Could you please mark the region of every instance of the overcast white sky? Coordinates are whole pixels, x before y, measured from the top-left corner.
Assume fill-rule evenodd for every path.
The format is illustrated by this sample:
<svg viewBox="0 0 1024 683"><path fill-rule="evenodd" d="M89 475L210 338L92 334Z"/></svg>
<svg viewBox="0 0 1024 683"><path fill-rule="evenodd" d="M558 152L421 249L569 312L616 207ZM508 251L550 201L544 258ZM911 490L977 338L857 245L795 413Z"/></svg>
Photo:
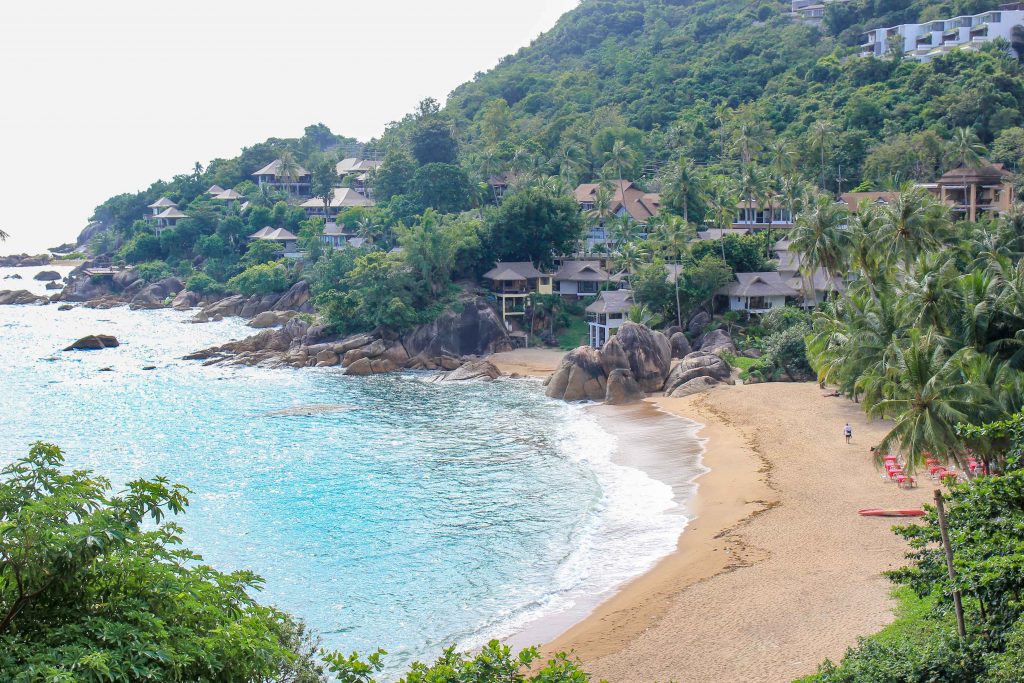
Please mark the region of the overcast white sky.
<svg viewBox="0 0 1024 683"><path fill-rule="evenodd" d="M36 0L17 2L2 1L0 11L0 228L12 235L0 253L37 252L75 238L96 205L112 194L142 189L154 180L190 170L194 162L237 155L241 147L272 137L299 136L306 125L322 121L335 132L367 140L430 95L442 101L452 89L550 28L577 0L278 0L179 0L173 3L135 0Z"/></svg>

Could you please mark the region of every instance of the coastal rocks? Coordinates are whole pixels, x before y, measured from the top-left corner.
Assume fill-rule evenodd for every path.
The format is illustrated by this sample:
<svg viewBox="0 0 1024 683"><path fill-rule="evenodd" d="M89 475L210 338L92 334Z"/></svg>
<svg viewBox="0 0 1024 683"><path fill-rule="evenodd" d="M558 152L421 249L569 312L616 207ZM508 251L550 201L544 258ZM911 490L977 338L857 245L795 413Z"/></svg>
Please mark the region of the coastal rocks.
<svg viewBox="0 0 1024 683"><path fill-rule="evenodd" d="M101 282L95 281L91 278L82 275L80 276L69 276L69 282L59 297L64 301L85 302L112 294L110 288L105 284Z"/></svg>
<svg viewBox="0 0 1024 683"><path fill-rule="evenodd" d="M4 290L0 292L0 305L44 305L50 303L49 297L34 294L26 290Z"/></svg>
<svg viewBox="0 0 1024 683"><path fill-rule="evenodd" d="M171 309L182 311L190 309L198 305L201 297L199 293L182 289L171 302Z"/></svg>
<svg viewBox="0 0 1024 683"><path fill-rule="evenodd" d="M309 283L301 279L293 285L290 289L280 296L272 306L271 310L278 311L298 311L309 312L307 304L309 300Z"/></svg>
<svg viewBox="0 0 1024 683"><path fill-rule="evenodd" d="M49 255L30 255L24 254L0 256L0 267L34 267L46 265L51 261Z"/></svg>
<svg viewBox="0 0 1024 683"><path fill-rule="evenodd" d="M720 383L709 377L700 376L692 379L676 387L672 392L667 394L671 397L676 398L680 398L710 390Z"/></svg>
<svg viewBox="0 0 1024 683"><path fill-rule="evenodd" d="M64 351L81 350L99 350L118 347L119 343L117 339L110 335L90 335L79 339L64 349Z"/></svg>
<svg viewBox="0 0 1024 683"><path fill-rule="evenodd" d="M645 326L626 321L620 328L614 338L622 347L633 375L644 391L651 392L661 389L670 370L671 362L671 346L668 339L660 332L654 331Z"/></svg>
<svg viewBox="0 0 1024 683"><path fill-rule="evenodd" d="M688 355L673 368L664 384L664 394L671 396L688 395L700 390L697 386L707 386L731 380L731 368L725 361L715 354L702 352L696 352ZM710 383L700 383L689 386L688 393L677 394L676 392L692 381L699 378L707 379Z"/></svg>
<svg viewBox="0 0 1024 683"><path fill-rule="evenodd" d="M258 314L247 323L247 326L258 329L263 329L283 325L297 314L292 311L272 311L263 312Z"/></svg>
<svg viewBox="0 0 1024 683"><path fill-rule="evenodd" d="M474 380L491 381L496 379L501 376L501 372L492 362L485 360L473 360L465 363L456 369L440 377L439 381L451 382L452 381L467 381Z"/></svg>
<svg viewBox="0 0 1024 683"><path fill-rule="evenodd" d="M617 368L608 375L606 386L605 403L612 405L621 405L642 400L646 394L628 369Z"/></svg>
<svg viewBox="0 0 1024 683"><path fill-rule="evenodd" d="M58 280L53 282L48 282L45 286L45 290L62 290L63 286Z"/></svg>
<svg viewBox="0 0 1024 683"><path fill-rule="evenodd" d="M720 355L725 352L735 355L737 352L736 346L730 336L723 329L716 329L706 334L701 341L700 347L700 351L706 353L712 353Z"/></svg>
<svg viewBox="0 0 1024 683"><path fill-rule="evenodd" d="M21 275L16 273L15 274L11 274L4 277L3 279L14 279L19 280L23 279Z"/></svg>
<svg viewBox="0 0 1024 683"><path fill-rule="evenodd" d="M44 270L37 273L33 278L34 280L38 281L47 282L58 281L62 279L62 276L56 271L48 270Z"/></svg>
<svg viewBox="0 0 1024 683"><path fill-rule="evenodd" d="M683 332L678 331L670 335L670 343L673 358L682 358L692 352L692 349L688 339Z"/></svg>
<svg viewBox="0 0 1024 683"><path fill-rule="evenodd" d="M66 311L71 310L75 307L70 304L62 304L56 309L59 311Z"/></svg>
<svg viewBox="0 0 1024 683"><path fill-rule="evenodd" d="M335 366L340 363L340 357L332 350L326 349L321 351L315 355L316 367L322 367Z"/></svg>
<svg viewBox="0 0 1024 683"><path fill-rule="evenodd" d="M511 350L512 345L505 325L483 297L461 297L458 302L462 311L447 310L434 322L421 326L403 338L402 343L410 356L424 355L433 357L486 355L492 353Z"/></svg>
<svg viewBox="0 0 1024 683"><path fill-rule="evenodd" d="M112 276L112 282L114 287L119 290L123 291L130 287L134 283L141 280L138 275L134 270L123 270L116 273Z"/></svg>
<svg viewBox="0 0 1024 683"><path fill-rule="evenodd" d="M129 307L133 310L164 308L167 304L167 300L176 296L184 287L183 283L178 278L169 277L147 285L134 295L129 303Z"/></svg>
<svg viewBox="0 0 1024 683"><path fill-rule="evenodd" d="M691 317L687 325L687 332L691 338L696 338L703 334L704 328L711 323L712 319L710 315L704 311L700 311Z"/></svg>
<svg viewBox="0 0 1024 683"><path fill-rule="evenodd" d="M590 400L599 401L605 398L607 381L601 361L601 352L590 347L580 347L568 353L562 360L560 367L545 382L547 396L568 401Z"/></svg>

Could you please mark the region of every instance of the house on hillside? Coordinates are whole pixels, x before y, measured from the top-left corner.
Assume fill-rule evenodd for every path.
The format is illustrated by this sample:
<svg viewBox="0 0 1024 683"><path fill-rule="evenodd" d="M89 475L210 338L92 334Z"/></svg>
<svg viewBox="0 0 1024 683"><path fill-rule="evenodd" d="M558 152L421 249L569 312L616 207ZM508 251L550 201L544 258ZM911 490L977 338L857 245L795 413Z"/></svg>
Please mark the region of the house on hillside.
<svg viewBox="0 0 1024 683"><path fill-rule="evenodd" d="M899 192L889 191L867 191L865 192L849 192L843 193L840 197L840 201L845 204L848 210L852 213L857 213L862 203L866 202L870 205L883 206L887 206L898 196Z"/></svg>
<svg viewBox="0 0 1024 683"><path fill-rule="evenodd" d="M754 232L770 229L777 230L787 230L793 227L793 217L789 209L784 207L782 198L776 196L770 208L764 203L745 201L739 202L736 209L736 217L731 227L735 229L740 228L747 228Z"/></svg>
<svg viewBox="0 0 1024 683"><path fill-rule="evenodd" d="M713 228L697 231L696 241L712 241L719 240L729 235L740 236L744 236L752 234L749 228L743 227L741 228L726 228L728 229Z"/></svg>
<svg viewBox="0 0 1024 683"><path fill-rule="evenodd" d="M645 192L632 182L620 179L611 183L611 195L609 204L606 208L609 216L628 216L642 227L659 214L661 209L660 194ZM582 211L591 211L595 209L598 198L598 190L603 186L598 183L586 183L578 186L573 194ZM600 225L591 226L586 237L586 249L589 254L596 246L608 247L611 243L607 228L603 220Z"/></svg>
<svg viewBox="0 0 1024 683"><path fill-rule="evenodd" d="M252 174L256 179L257 184L261 187L265 185L279 191L287 193L290 197L305 198L311 197L311 187L312 177L309 171L297 164L290 171L282 172L282 163L279 158Z"/></svg>
<svg viewBox="0 0 1024 683"><path fill-rule="evenodd" d="M336 164L336 173L342 180L349 179L349 184L353 190L365 197L371 197L369 184L370 175L380 167L382 161L352 157L343 159Z"/></svg>
<svg viewBox="0 0 1024 683"><path fill-rule="evenodd" d="M955 168L947 172L934 183L920 184L941 201L949 204L953 220L976 222L986 216L994 217L1007 211L1012 207L1015 200L1014 175L1000 164L989 164L976 168L966 167Z"/></svg>
<svg viewBox="0 0 1024 683"><path fill-rule="evenodd" d="M299 205L309 217L320 217L330 220L336 218L341 210L354 207L371 207L375 205L374 200L368 198L353 188L339 187L334 189L333 195L329 203L326 217L324 203L322 198L310 198Z"/></svg>
<svg viewBox="0 0 1024 683"><path fill-rule="evenodd" d="M541 272L529 262L498 262L495 267L483 275L483 279L489 281L491 291L496 298L498 311L508 327L512 318L524 316L528 299L531 293L552 294L552 276Z"/></svg>
<svg viewBox="0 0 1024 683"><path fill-rule="evenodd" d="M596 261L570 261L563 261L553 276L555 292L561 295L576 297L593 296L597 294L602 284L618 282L620 278L601 267L600 263Z"/></svg>
<svg viewBox="0 0 1024 683"><path fill-rule="evenodd" d="M835 275L830 276L823 268L819 268L809 277L801 271L801 260L799 254L789 250L790 240L782 239L775 243L773 249L778 262L777 271L784 282L799 293L800 303L805 308L813 308L846 289L846 284L841 276Z"/></svg>
<svg viewBox="0 0 1024 683"><path fill-rule="evenodd" d="M220 194L225 191L225 189L216 184L210 186L212 187L207 189L206 194L213 196Z"/></svg>
<svg viewBox="0 0 1024 683"><path fill-rule="evenodd" d="M151 214L147 218L155 219L157 215L169 208L177 208L177 203L166 197L162 197L146 207L151 210Z"/></svg>
<svg viewBox="0 0 1024 683"><path fill-rule="evenodd" d="M213 196L213 200L223 204L225 206L229 207L236 204L241 205L241 203L245 201L245 196L232 189L226 189Z"/></svg>
<svg viewBox="0 0 1024 683"><path fill-rule="evenodd" d="M892 51L897 51L912 59L923 62L927 62L956 50L977 50L983 45L998 38L1012 41L1015 27L1024 24L1024 2L1002 4L999 9L980 13L924 22L872 29L866 33L866 42L862 44L860 56L867 57L884 58Z"/></svg>
<svg viewBox="0 0 1024 683"><path fill-rule="evenodd" d="M154 221L154 231L158 236L163 230L176 227L180 220L189 217L185 213L181 211L175 206L170 206L165 209L153 217Z"/></svg>
<svg viewBox="0 0 1024 683"><path fill-rule="evenodd" d="M278 243L280 247L278 254L287 258L296 259L301 258L302 254L299 252L297 242L298 238L296 235L284 228L274 228L267 226L248 236L250 240L264 240Z"/></svg>
<svg viewBox="0 0 1024 683"><path fill-rule="evenodd" d="M628 318L628 314L634 303L632 292L628 290L613 290L601 292L595 301L586 307L586 311L589 330L589 345L595 348L600 348L618 329Z"/></svg>
<svg viewBox="0 0 1024 683"><path fill-rule="evenodd" d="M515 179L515 175L511 172L505 171L488 177L487 183L491 193L491 197L495 205L500 204L512 183Z"/></svg>
<svg viewBox="0 0 1024 683"><path fill-rule="evenodd" d="M727 299L729 310L753 313L763 313L786 306L788 301L795 301L801 294L784 280L779 272L734 273L735 281L720 288L716 294Z"/></svg>

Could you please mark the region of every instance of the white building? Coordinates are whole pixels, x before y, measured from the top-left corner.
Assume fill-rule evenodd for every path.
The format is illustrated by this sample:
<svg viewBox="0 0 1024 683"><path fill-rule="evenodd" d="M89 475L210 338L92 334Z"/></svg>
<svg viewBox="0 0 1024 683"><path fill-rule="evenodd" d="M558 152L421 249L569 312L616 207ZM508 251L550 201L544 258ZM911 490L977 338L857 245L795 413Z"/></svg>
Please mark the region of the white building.
<svg viewBox="0 0 1024 683"><path fill-rule="evenodd" d="M1011 40L1014 27L1018 25L1024 26L1024 3L1003 4L1000 9L978 14L916 24L905 24L891 27L875 29L867 33L867 42L862 45L861 56L881 58L887 55L892 45L901 50L906 56L924 62L958 49L975 49L997 38Z"/></svg>
<svg viewBox="0 0 1024 683"><path fill-rule="evenodd" d="M589 345L595 348L600 348L618 329L627 320L627 316L634 303L631 290L612 290L601 292L597 299L586 308L589 330Z"/></svg>

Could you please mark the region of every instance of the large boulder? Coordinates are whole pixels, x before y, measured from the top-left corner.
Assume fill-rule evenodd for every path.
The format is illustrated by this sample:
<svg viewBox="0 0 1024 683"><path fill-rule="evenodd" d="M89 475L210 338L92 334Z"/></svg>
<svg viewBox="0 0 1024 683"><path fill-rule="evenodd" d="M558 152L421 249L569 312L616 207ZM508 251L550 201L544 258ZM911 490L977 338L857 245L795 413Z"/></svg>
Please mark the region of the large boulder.
<svg viewBox="0 0 1024 683"><path fill-rule="evenodd" d="M123 270L116 273L112 276L112 282L115 288L119 290L124 290L140 279L137 273L133 270Z"/></svg>
<svg viewBox="0 0 1024 683"><path fill-rule="evenodd" d="M606 386L605 403L613 405L621 405L642 400L646 394L628 369L616 368L608 375Z"/></svg>
<svg viewBox="0 0 1024 683"><path fill-rule="evenodd" d="M681 398L706 391L718 385L720 382L710 377L700 376L692 379L676 387L668 395L674 398Z"/></svg>
<svg viewBox="0 0 1024 683"><path fill-rule="evenodd" d="M710 325L712 319L710 315L704 311L699 311L691 317L687 324L687 332L691 338L696 338L703 334L704 329L709 323Z"/></svg>
<svg viewBox="0 0 1024 683"><path fill-rule="evenodd" d="M164 308L169 298L173 298L184 288L184 284L178 278L168 277L148 285L132 297L129 306L132 310Z"/></svg>
<svg viewBox="0 0 1024 683"><path fill-rule="evenodd" d="M613 371L617 369L621 369L630 370L630 362L622 345L618 340L617 336L612 336L605 344L602 348L600 354L602 369L606 376L610 376Z"/></svg>
<svg viewBox="0 0 1024 683"><path fill-rule="evenodd" d="M44 270L37 273L33 278L33 280L47 282L58 281L62 279L62 276L56 271L48 270Z"/></svg>
<svg viewBox="0 0 1024 683"><path fill-rule="evenodd" d="M219 300L203 308L200 313L206 318L211 319L218 315L222 317L240 315L248 299L243 295L237 294Z"/></svg>
<svg viewBox="0 0 1024 683"><path fill-rule="evenodd" d="M27 290L4 290L0 292L0 305L44 305L50 302L49 298L45 296L33 294Z"/></svg>
<svg viewBox="0 0 1024 683"><path fill-rule="evenodd" d="M366 358L360 358L345 368L345 374L353 376L365 376L373 374L373 370L370 359Z"/></svg>
<svg viewBox="0 0 1024 683"><path fill-rule="evenodd" d="M82 338L74 342L63 350L65 351L80 350L100 350L119 346L118 340L114 337L110 335L104 335L90 335Z"/></svg>
<svg viewBox="0 0 1024 683"><path fill-rule="evenodd" d="M657 391L661 389L670 370L672 354L669 340L660 332L654 331L643 325L625 321L614 338L621 346L628 361L629 367L634 377L644 391L649 392Z"/></svg>
<svg viewBox="0 0 1024 683"><path fill-rule="evenodd" d="M111 290L107 282L100 278L93 279L83 274L69 278L69 282L60 295L60 299L66 301L83 302L112 294Z"/></svg>
<svg viewBox="0 0 1024 683"><path fill-rule="evenodd" d="M403 338L402 342L410 357L422 354L429 357L452 356L486 355L497 352L511 350L512 346L507 330L500 318L483 297L464 297L459 300L461 311L447 310L433 322L420 326Z"/></svg>
<svg viewBox="0 0 1024 683"><path fill-rule="evenodd" d="M297 282L274 303L271 310L280 311L294 311L308 312L312 311L308 303L310 296L308 282L301 280Z"/></svg>
<svg viewBox="0 0 1024 683"><path fill-rule="evenodd" d="M63 285L58 281L46 282L45 289L48 290L54 291L63 289Z"/></svg>
<svg viewBox="0 0 1024 683"><path fill-rule="evenodd" d="M726 331L722 329L715 329L705 335L701 341L700 351L706 353L712 353L720 355L725 352L735 355L737 351L736 347L733 341Z"/></svg>
<svg viewBox="0 0 1024 683"><path fill-rule="evenodd" d="M691 346L685 334L681 331L677 331L670 336L670 342L672 353L672 357L681 359L692 352Z"/></svg>
<svg viewBox="0 0 1024 683"><path fill-rule="evenodd" d="M335 366L339 364L340 360L337 354L331 350L325 348L325 350L318 352L315 357L317 367Z"/></svg>
<svg viewBox="0 0 1024 683"><path fill-rule="evenodd" d="M560 367L546 381L546 396L571 401L588 400L597 401L604 400L606 393L606 379L601 362L601 353L596 349L584 346L569 352L563 357Z"/></svg>
<svg viewBox="0 0 1024 683"><path fill-rule="evenodd" d="M448 373L441 377L441 381L458 381L479 380L490 381L496 379L502 375L500 371L492 362L485 360L473 360L465 363L455 370Z"/></svg>
<svg viewBox="0 0 1024 683"><path fill-rule="evenodd" d="M260 329L268 328L283 325L296 315L294 311L264 311L256 316L246 324L250 327Z"/></svg>
<svg viewBox="0 0 1024 683"><path fill-rule="evenodd" d="M176 296L172 302L171 307L176 310L187 310L192 308L199 304L201 297L199 293L187 290L181 290Z"/></svg>
<svg viewBox="0 0 1024 683"><path fill-rule="evenodd" d="M690 354L680 361L672 370L664 384L664 390L667 395L671 395L680 386L698 377L706 377L718 382L727 381L731 376L731 366L715 354L700 352Z"/></svg>

